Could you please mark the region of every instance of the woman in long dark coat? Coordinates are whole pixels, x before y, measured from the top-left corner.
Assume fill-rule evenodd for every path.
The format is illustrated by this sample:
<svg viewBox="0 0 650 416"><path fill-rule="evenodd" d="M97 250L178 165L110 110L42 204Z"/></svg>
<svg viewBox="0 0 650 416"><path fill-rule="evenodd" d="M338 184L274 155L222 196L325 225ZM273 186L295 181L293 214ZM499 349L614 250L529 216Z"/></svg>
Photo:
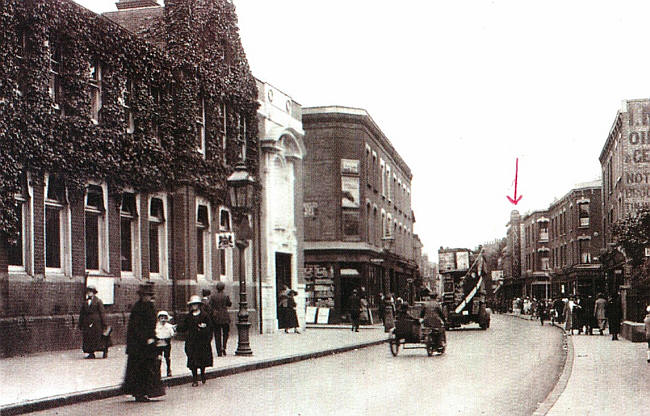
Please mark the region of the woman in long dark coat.
<svg viewBox="0 0 650 416"><path fill-rule="evenodd" d="M106 321L104 307L102 301L96 296L97 290L94 286L88 285L86 289L86 297L80 311L79 322L78 326L82 333L82 349L84 353L89 354L84 358L95 359L95 351L103 351L103 358L107 358L108 350L108 346L105 337L102 336L106 326Z"/></svg>
<svg viewBox="0 0 650 416"><path fill-rule="evenodd" d="M619 297L616 292L610 299L607 305L606 312L608 322L609 326L609 331L612 336L612 340L618 340L618 335L620 331L620 326L622 315L621 305Z"/></svg>
<svg viewBox="0 0 650 416"><path fill-rule="evenodd" d="M159 397L165 394L164 387L161 382L159 369L156 364L157 354L155 343L155 337L156 315L153 301L154 297L153 284L142 285L138 291L140 298L132 307L128 325L126 354L128 355L126 373L123 388L125 394L132 394L138 402L147 401L153 397Z"/></svg>
<svg viewBox="0 0 650 416"><path fill-rule="evenodd" d="M213 365L211 342L213 331L213 326L211 317L201 308L202 300L198 295L192 295L188 303L190 311L176 328L180 332L186 332L185 350L187 357L187 367L191 370L193 377L193 381L192 386L198 386L197 377L197 370L200 370L202 383L206 383L205 372L205 367L209 367Z"/></svg>
<svg viewBox="0 0 650 416"><path fill-rule="evenodd" d="M294 328L294 332L300 334L299 325L296 309L297 305L294 298L297 294L297 292L290 290L288 293L286 315L286 322L287 328L285 328L285 332L288 332L288 328Z"/></svg>

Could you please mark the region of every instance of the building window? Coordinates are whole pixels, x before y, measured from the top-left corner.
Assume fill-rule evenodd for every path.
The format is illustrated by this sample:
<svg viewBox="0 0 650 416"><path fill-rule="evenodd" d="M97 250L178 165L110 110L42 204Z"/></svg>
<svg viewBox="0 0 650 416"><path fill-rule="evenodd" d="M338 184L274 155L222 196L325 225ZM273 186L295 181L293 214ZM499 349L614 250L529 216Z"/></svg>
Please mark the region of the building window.
<svg viewBox="0 0 650 416"><path fill-rule="evenodd" d="M342 211L343 221L343 235L346 237L359 237L359 209L346 209Z"/></svg>
<svg viewBox="0 0 650 416"><path fill-rule="evenodd" d="M63 62L62 49L56 40L54 36L50 36L49 40L45 42L49 52L49 95L53 102L53 107L57 110L61 110L62 102L62 89L61 76L63 69Z"/></svg>
<svg viewBox="0 0 650 416"><path fill-rule="evenodd" d="M540 266L542 271L545 271L550 270L550 265L549 252L547 251L541 251L539 257L540 255Z"/></svg>
<svg viewBox="0 0 650 416"><path fill-rule="evenodd" d="M105 258L107 253L107 217L106 213L104 191L103 186L92 184L86 188L86 194L84 211L85 217L85 241L86 263L86 270L93 272L107 271L107 262Z"/></svg>
<svg viewBox="0 0 650 416"><path fill-rule="evenodd" d="M381 174L379 177L379 181L381 182L381 186L379 187L381 190L381 196L385 197L386 195L386 177L385 179L386 173L386 166L383 160L380 162L381 170Z"/></svg>
<svg viewBox="0 0 650 416"><path fill-rule="evenodd" d="M196 150L201 154L205 156L205 149L206 151L205 142L205 125L206 127L205 118L205 103L203 98L199 98L198 105L196 122L197 128L196 146Z"/></svg>
<svg viewBox="0 0 650 416"><path fill-rule="evenodd" d="M150 137L154 138L158 143L160 140L160 134L161 112L161 90L158 88L151 85L149 90L152 100L153 105L152 109L152 113L151 128L149 133Z"/></svg>
<svg viewBox="0 0 650 416"><path fill-rule="evenodd" d="M210 230L209 205L205 200L197 198L196 217L196 233L197 243L196 247L197 261L197 278L205 278L210 275L210 255L211 251L210 236Z"/></svg>
<svg viewBox="0 0 650 416"><path fill-rule="evenodd" d="M373 171L372 178L372 184L375 190L377 190L378 189L377 184L377 178L379 173L379 169L377 159L377 155L375 151L373 151L372 154L372 160L373 158L372 167Z"/></svg>
<svg viewBox="0 0 650 416"><path fill-rule="evenodd" d="M247 144L246 137L246 117L238 113L237 117L238 129L238 138L237 140L240 151L239 152L239 160L244 161L246 160L246 142Z"/></svg>
<svg viewBox="0 0 650 416"><path fill-rule="evenodd" d="M46 185L45 194L45 250L46 272L62 273L65 269L66 245L67 217L67 203L65 186L63 180L53 175L46 175L45 181Z"/></svg>
<svg viewBox="0 0 650 416"><path fill-rule="evenodd" d="M371 208L370 203L366 203L366 231L367 229L366 241L370 244L374 243L373 242L373 238L372 233L373 227L371 213Z"/></svg>
<svg viewBox="0 0 650 416"><path fill-rule="evenodd" d="M223 280L227 277L229 270L228 266L229 258L232 258L232 248L219 248L219 266L220 276ZM230 213L228 210L221 208L219 211L219 228L220 232L229 232L232 230L231 223L231 218Z"/></svg>
<svg viewBox="0 0 650 416"><path fill-rule="evenodd" d="M162 195L151 197L149 204L149 238L150 274L154 277L165 277L167 268L167 233L165 217L166 203L166 198Z"/></svg>
<svg viewBox="0 0 650 416"><path fill-rule="evenodd" d="M386 168L385 173L386 177L385 178L386 188L385 192L387 197L389 201L392 201L392 196L391 175L391 170L390 165L386 164Z"/></svg>
<svg viewBox="0 0 650 416"><path fill-rule="evenodd" d="M219 143L221 148L222 154L222 162L225 164L227 160L227 108L225 103L222 103L217 106L217 116L220 125L219 129Z"/></svg>
<svg viewBox="0 0 650 416"><path fill-rule="evenodd" d="M579 219L579 226L582 227L589 227L590 223L589 210L589 203L584 202L586 203L579 203L578 205Z"/></svg>
<svg viewBox="0 0 650 416"><path fill-rule="evenodd" d="M20 192L14 195L15 201L14 212L17 219L17 230L18 234L14 241L10 241L7 248L9 272L26 272L31 271L29 268L31 248L31 227L30 192L28 189L28 180L27 175L22 175Z"/></svg>
<svg viewBox="0 0 650 416"><path fill-rule="evenodd" d="M544 242L548 241L549 239L548 226L548 222L540 222L539 225L539 241Z"/></svg>
<svg viewBox="0 0 650 416"><path fill-rule="evenodd" d="M139 243L138 211L136 201L136 194L129 192L124 192L121 199L120 216L121 258L121 270L122 274L131 275L135 273L137 264L137 250Z"/></svg>
<svg viewBox="0 0 650 416"><path fill-rule="evenodd" d="M99 124L100 120L100 112L102 105L102 66L99 61L95 60L91 64L89 68L89 78L88 82L89 88L91 106L90 111L90 115L91 121L95 124Z"/></svg>
<svg viewBox="0 0 650 416"><path fill-rule="evenodd" d="M589 240L585 239L579 239L578 242L578 249L580 253L580 263L583 264L589 264L592 262L590 250L589 252Z"/></svg>
<svg viewBox="0 0 650 416"><path fill-rule="evenodd" d="M366 183L368 187L371 187L372 175L373 169L371 151L370 147L366 146L365 150L365 154L366 162L365 171Z"/></svg>

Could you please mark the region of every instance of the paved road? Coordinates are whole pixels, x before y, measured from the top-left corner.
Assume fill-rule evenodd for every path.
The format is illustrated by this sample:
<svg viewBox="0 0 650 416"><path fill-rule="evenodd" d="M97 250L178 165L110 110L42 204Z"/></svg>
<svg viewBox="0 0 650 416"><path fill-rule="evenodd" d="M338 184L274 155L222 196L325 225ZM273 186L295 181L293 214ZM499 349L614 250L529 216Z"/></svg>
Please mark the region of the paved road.
<svg viewBox="0 0 650 416"><path fill-rule="evenodd" d="M424 349L400 351L399 357L392 357L386 344L327 357L211 380L205 385L194 388L186 385L169 389L163 399L154 403L134 403L130 397L124 396L52 410L38 414L84 415L90 413L121 416L147 414L173 415L204 414L273 415L375 415L393 414L414 415L530 415L553 387L563 365L561 330L509 317L494 315L491 328L485 332L477 329L454 330L448 333L449 346L445 355L428 357Z"/></svg>

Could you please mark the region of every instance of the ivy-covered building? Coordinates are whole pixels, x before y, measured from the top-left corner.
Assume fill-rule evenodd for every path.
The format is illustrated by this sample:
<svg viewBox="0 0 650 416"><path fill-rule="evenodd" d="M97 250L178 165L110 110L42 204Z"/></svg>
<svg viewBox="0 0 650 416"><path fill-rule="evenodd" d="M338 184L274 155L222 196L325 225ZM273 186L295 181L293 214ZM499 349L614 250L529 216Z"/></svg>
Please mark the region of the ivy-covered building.
<svg viewBox="0 0 650 416"><path fill-rule="evenodd" d="M257 89L240 42L234 5L228 0L166 0L164 8L152 0L119 0L118 11L99 16L69 0L0 0L0 231L0 356L80 346L80 335L75 325L87 282L97 285L116 341L122 341L129 309L137 299L136 290L143 281L155 281L157 308L181 313L189 296L223 281L233 300L238 290L237 251L225 244L217 245L217 240L226 241L233 225L226 195L226 180L238 160L244 160L250 174L258 176L257 112ZM246 270L250 287L256 287L258 245L255 240L246 253ZM255 290L248 291L250 308L257 309ZM253 228L258 229L257 214L251 214ZM256 313L249 314L255 326Z"/></svg>

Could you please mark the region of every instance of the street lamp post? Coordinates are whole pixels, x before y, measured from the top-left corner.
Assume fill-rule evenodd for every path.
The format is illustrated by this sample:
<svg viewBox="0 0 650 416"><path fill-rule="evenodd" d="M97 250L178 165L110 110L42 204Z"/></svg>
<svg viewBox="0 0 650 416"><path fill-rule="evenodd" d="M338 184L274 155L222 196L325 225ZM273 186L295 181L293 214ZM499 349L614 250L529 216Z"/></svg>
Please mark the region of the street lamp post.
<svg viewBox="0 0 650 416"><path fill-rule="evenodd" d="M248 218L248 213L252 209L255 180L247 171L244 163L241 160L236 166L234 172L228 177L227 182L230 199L230 204L237 224L235 244L238 248L239 262L239 291L240 299L237 325L238 331L238 345L235 355L251 356L253 353L250 347L249 338L249 330L251 325L249 320L246 286L245 259L245 251L249 244L248 242L252 237L252 232Z"/></svg>

